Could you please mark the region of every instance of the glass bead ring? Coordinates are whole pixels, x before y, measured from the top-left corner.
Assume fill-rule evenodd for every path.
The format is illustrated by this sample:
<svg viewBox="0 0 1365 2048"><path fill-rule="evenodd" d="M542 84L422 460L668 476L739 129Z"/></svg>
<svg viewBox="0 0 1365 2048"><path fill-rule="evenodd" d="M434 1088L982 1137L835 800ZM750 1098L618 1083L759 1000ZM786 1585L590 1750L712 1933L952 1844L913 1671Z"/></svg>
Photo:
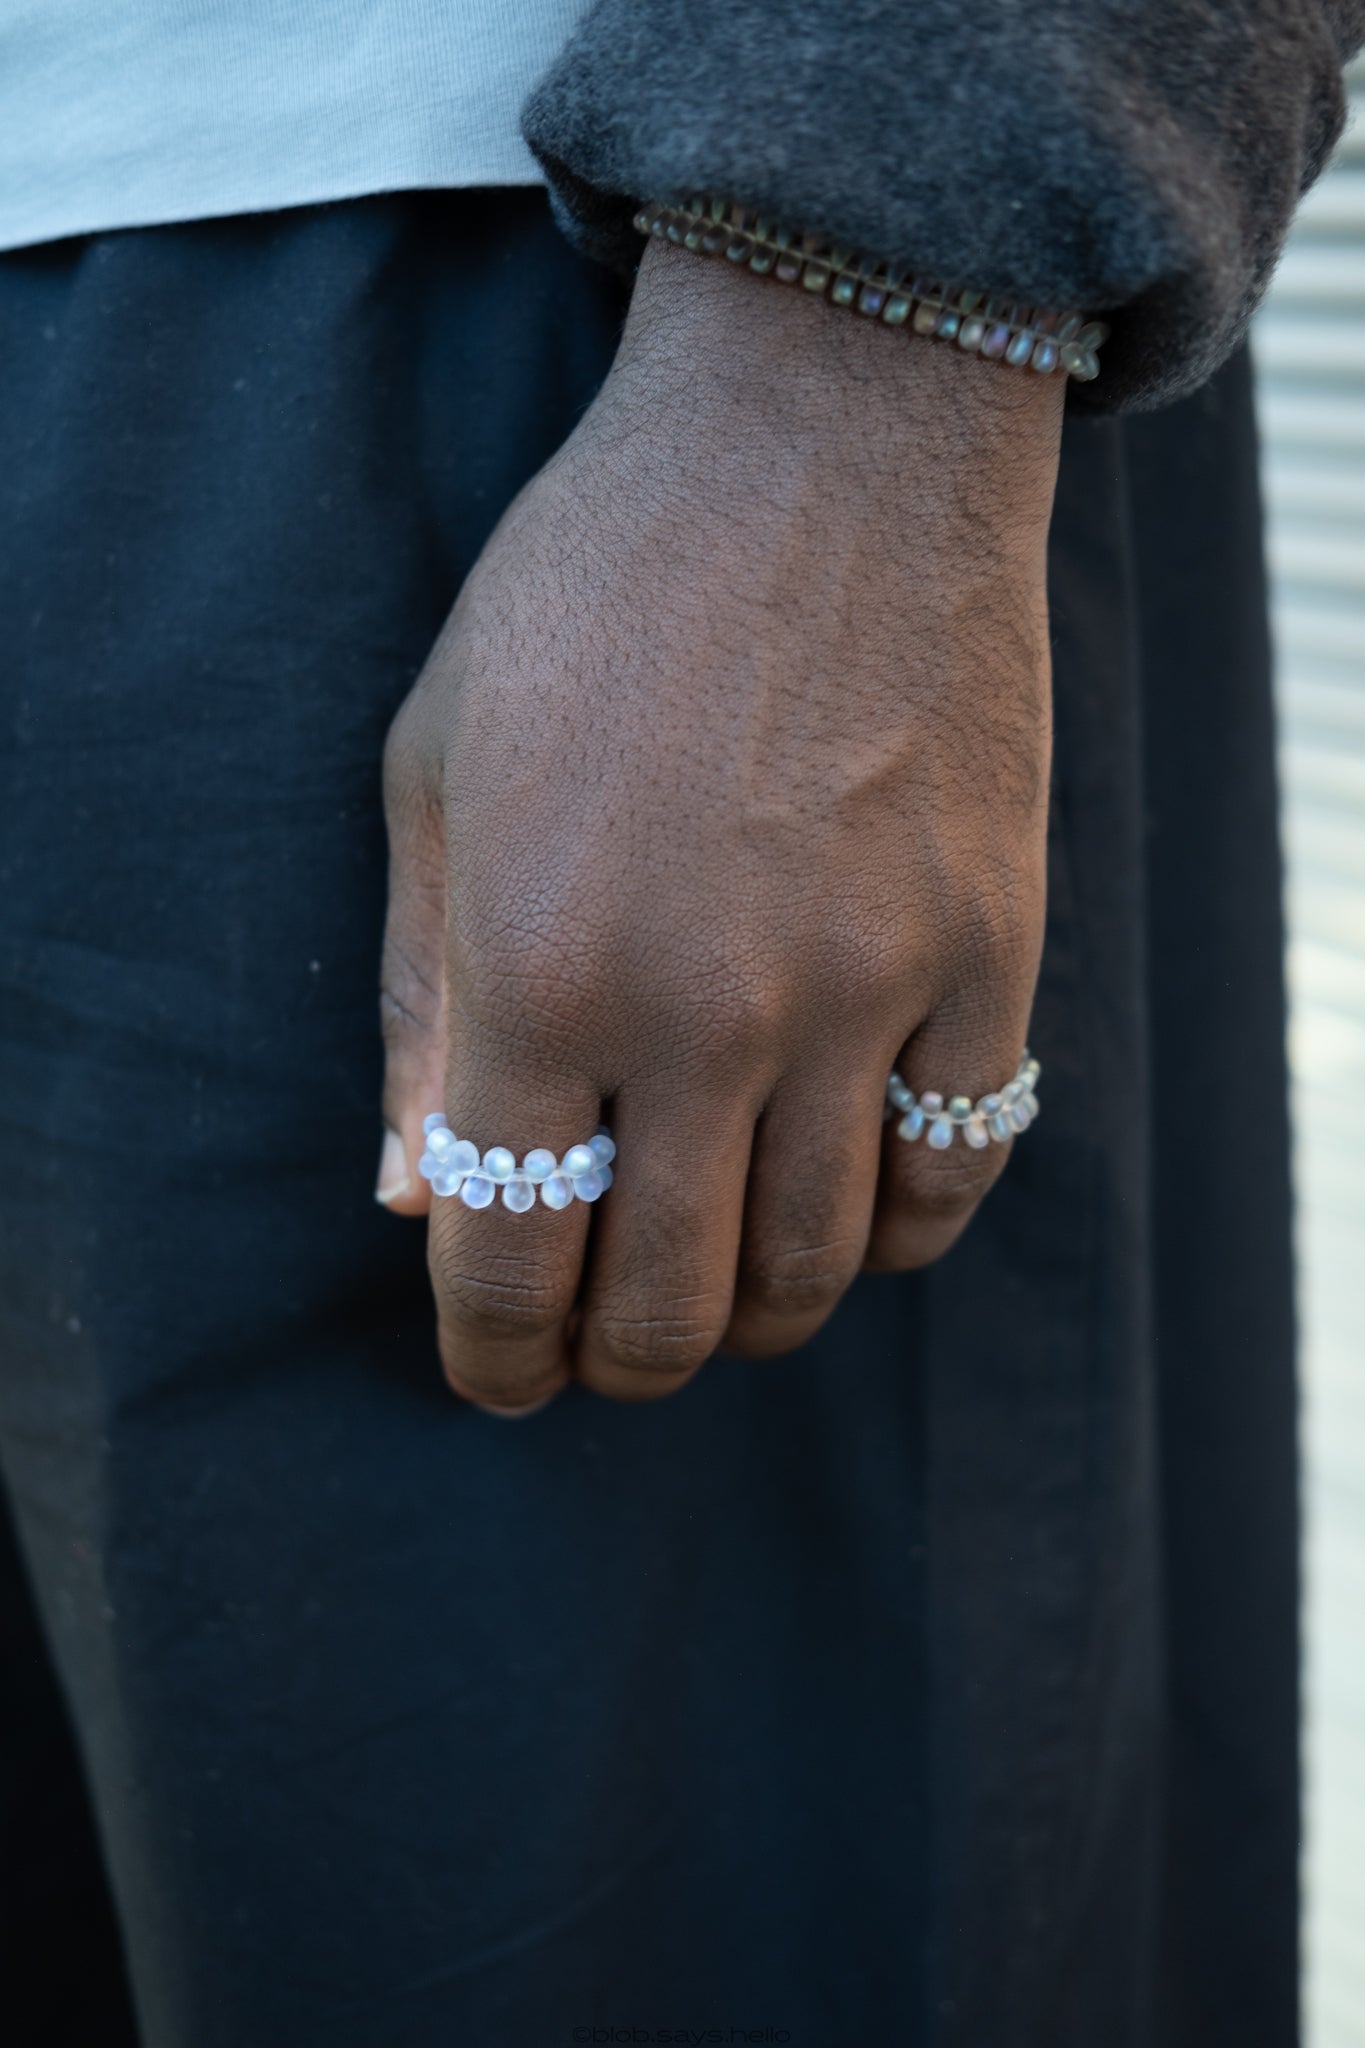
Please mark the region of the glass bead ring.
<svg viewBox="0 0 1365 2048"><path fill-rule="evenodd" d="M547 1148L532 1148L518 1164L515 1154L507 1147L493 1146L481 1153L470 1140L456 1137L443 1113L437 1111L424 1119L425 1148L417 1169L439 1198L457 1198L474 1211L492 1206L500 1193L503 1207L516 1214L534 1209L537 1199L549 1210L566 1209L575 1199L592 1203L611 1185L616 1147L605 1125L583 1144L571 1145L560 1160Z"/></svg>
<svg viewBox="0 0 1365 2048"><path fill-rule="evenodd" d="M913 1143L923 1137L930 1150L948 1150L959 1137L970 1149L983 1150L993 1141L1002 1144L1023 1133L1038 1116L1040 1107L1036 1091L1042 1068L1026 1047L1015 1075L1001 1090L988 1093L974 1101L963 1094L946 1099L936 1091L926 1091L917 1096L896 1070L892 1072L886 1087L886 1119L898 1118L896 1128L899 1138Z"/></svg>

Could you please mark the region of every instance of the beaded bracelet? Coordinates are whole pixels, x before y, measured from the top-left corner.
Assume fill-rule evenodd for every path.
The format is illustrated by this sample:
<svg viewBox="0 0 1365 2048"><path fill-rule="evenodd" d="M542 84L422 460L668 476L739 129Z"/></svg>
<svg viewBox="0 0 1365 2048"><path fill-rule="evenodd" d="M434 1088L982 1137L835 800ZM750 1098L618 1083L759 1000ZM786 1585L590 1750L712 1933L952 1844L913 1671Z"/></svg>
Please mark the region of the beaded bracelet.
<svg viewBox="0 0 1365 2048"><path fill-rule="evenodd" d="M1098 349L1108 335L1108 326L1077 311L1055 311L912 274L910 268L835 246L818 235L796 233L751 209L719 197L699 194L684 205L652 201L634 217L637 231L709 256L719 255L758 274L795 284L837 306L852 309L891 326L955 342L962 350L1047 375L1057 370L1079 381L1092 381L1099 373Z"/></svg>

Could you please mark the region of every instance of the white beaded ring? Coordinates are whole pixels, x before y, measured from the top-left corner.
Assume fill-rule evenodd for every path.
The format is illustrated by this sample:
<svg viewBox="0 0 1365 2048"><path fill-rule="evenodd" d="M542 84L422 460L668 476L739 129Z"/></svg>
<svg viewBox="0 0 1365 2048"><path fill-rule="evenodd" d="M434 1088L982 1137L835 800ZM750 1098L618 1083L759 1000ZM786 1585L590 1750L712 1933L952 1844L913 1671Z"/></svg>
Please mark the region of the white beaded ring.
<svg viewBox="0 0 1365 2048"><path fill-rule="evenodd" d="M1026 1130L1040 1112L1035 1090L1042 1069L1026 1047L1015 1076L1002 1090L981 1096L976 1102L960 1094L945 1101L940 1093L929 1091L917 1097L895 1070L887 1082L887 1119L898 1114L897 1135L910 1142L925 1136L927 1145L936 1150L948 1150L958 1133L972 1149L984 1149L993 1140L1004 1143Z"/></svg>
<svg viewBox="0 0 1365 2048"><path fill-rule="evenodd" d="M611 1185L615 1144L604 1126L585 1143L571 1146L559 1161L549 1149L537 1148L527 1152L519 1167L513 1152L495 1145L481 1154L470 1140L457 1138L441 1112L424 1119L426 1147L417 1168L439 1197L459 1196L468 1208L479 1210L492 1204L500 1187L505 1208L521 1214L535 1206L537 1190L544 1205L553 1210L565 1209L575 1198L592 1203Z"/></svg>

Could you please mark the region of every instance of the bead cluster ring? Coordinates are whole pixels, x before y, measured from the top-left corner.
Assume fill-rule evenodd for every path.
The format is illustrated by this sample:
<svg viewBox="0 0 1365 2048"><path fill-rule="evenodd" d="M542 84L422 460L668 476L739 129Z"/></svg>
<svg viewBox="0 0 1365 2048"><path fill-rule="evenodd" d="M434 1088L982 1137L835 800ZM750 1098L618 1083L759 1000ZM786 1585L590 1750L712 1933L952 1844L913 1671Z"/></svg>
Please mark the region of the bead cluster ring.
<svg viewBox="0 0 1365 2048"><path fill-rule="evenodd" d="M911 1142L923 1136L930 1149L947 1150L959 1134L970 1148L982 1150L993 1140L1003 1144L1027 1129L1040 1112L1035 1090L1042 1069L1026 1047L1015 1076L1002 1090L985 1094L975 1102L960 1094L946 1101L940 1093L929 1091L917 1097L898 1072L893 1071L886 1086L887 1119L898 1114L897 1135Z"/></svg>
<svg viewBox="0 0 1365 2048"><path fill-rule="evenodd" d="M605 1126L585 1142L570 1146L560 1160L546 1147L528 1151L519 1166L512 1150L496 1145L481 1153L471 1140L459 1138L439 1111L423 1120L426 1146L417 1169L438 1197L457 1197L473 1211L492 1206L500 1189L504 1206L515 1213L530 1211L538 1198L551 1210L564 1210L576 1199L592 1203L612 1184L616 1146ZM959 1094L948 1099L930 1090L917 1097L899 1073L893 1070L886 1085L886 1119L898 1117L897 1135L908 1142L923 1137L932 1150L947 1150L959 1135L967 1146L980 1150L994 1142L1005 1143L1026 1130L1040 1112L1035 1090L1042 1069L1026 1048L1014 1078L999 1091L988 1093L975 1100Z"/></svg>
<svg viewBox="0 0 1365 2048"><path fill-rule="evenodd" d="M520 1214L533 1208L538 1194L545 1207L560 1211L577 1199L592 1203L611 1185L615 1145L605 1126L584 1143L570 1146L561 1159L545 1147L529 1150L519 1166L511 1149L493 1145L482 1154L470 1140L458 1138L440 1112L424 1118L426 1148L417 1168L438 1197L458 1196L469 1209L480 1210L492 1205L500 1187L505 1208Z"/></svg>

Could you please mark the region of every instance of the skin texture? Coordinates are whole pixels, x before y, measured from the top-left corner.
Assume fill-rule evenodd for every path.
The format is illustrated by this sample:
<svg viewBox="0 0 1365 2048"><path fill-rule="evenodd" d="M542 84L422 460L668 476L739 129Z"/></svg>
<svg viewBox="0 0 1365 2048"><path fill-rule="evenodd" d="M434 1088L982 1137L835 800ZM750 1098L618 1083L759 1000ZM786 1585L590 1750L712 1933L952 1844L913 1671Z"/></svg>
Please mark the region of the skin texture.
<svg viewBox="0 0 1365 2048"><path fill-rule="evenodd" d="M396 1213L426 1215L441 1357L455 1390L499 1412L528 1412L574 1377L617 1399L653 1398L676 1389L717 1350L777 1354L810 1337L859 1270L917 1267L947 1250L1006 1161L1007 1148L934 1154L882 1126L882 1091L894 1063L914 1087L978 1095L1010 1078L1024 1042L1041 947L1051 719L1044 560L1061 425L1062 381L1022 374L884 329L673 248L649 246L613 373L572 437L504 515L391 733L384 766L392 871L381 1005L387 1052L381 1196ZM423 1115L438 1107L476 1144L562 1150L608 1120L619 1147L615 1186L600 1204L516 1214L432 1199L416 1172Z"/></svg>

